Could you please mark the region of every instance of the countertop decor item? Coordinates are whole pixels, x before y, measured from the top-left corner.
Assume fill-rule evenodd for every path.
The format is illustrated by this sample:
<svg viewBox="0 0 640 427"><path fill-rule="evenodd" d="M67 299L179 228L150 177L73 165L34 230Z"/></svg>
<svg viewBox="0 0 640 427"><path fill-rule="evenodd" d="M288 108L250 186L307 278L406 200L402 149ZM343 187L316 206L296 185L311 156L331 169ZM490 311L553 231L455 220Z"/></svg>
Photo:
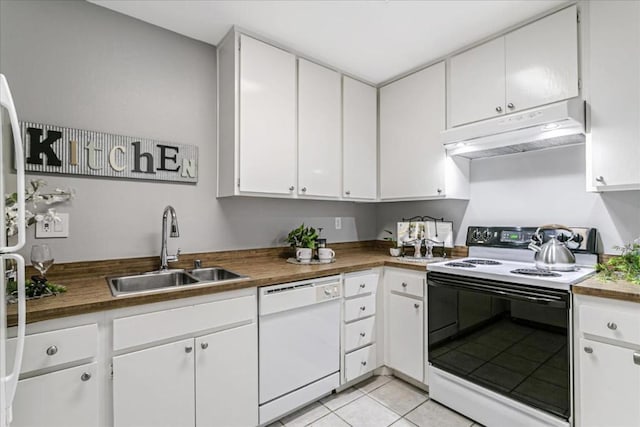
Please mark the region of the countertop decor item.
<svg viewBox="0 0 640 427"><path fill-rule="evenodd" d="M389 248L390 254L390 255L395 257L400 256L401 252L401 248L398 247L398 244L396 239L394 238L393 233L391 230L385 229L384 232L388 235L385 237L383 237L383 240L390 242L393 246Z"/></svg>
<svg viewBox="0 0 640 427"><path fill-rule="evenodd" d="M292 264L299 265L312 265L327 264L334 263L337 259L333 258L327 261L323 260L322 261L318 259L312 259L308 262L302 262L293 257L287 258L287 262Z"/></svg>
<svg viewBox="0 0 640 427"><path fill-rule="evenodd" d="M614 249L621 251L621 255L611 258L605 263L601 264L597 264L596 269L598 272L597 277L604 282L609 281L624 280L640 286L640 237L633 242L627 244L621 247L617 245Z"/></svg>
<svg viewBox="0 0 640 427"><path fill-rule="evenodd" d="M287 237L287 241L292 248L306 248L315 249L317 240L319 236L315 228L311 227L306 227L304 223L298 227L290 231Z"/></svg>
<svg viewBox="0 0 640 427"><path fill-rule="evenodd" d="M49 282L44 282L27 279L25 282L25 292L27 300L45 298L43 297L54 296L67 291L66 287ZM17 282L14 280L8 280L6 290L8 298L7 297L8 302L12 304L17 302Z"/></svg>

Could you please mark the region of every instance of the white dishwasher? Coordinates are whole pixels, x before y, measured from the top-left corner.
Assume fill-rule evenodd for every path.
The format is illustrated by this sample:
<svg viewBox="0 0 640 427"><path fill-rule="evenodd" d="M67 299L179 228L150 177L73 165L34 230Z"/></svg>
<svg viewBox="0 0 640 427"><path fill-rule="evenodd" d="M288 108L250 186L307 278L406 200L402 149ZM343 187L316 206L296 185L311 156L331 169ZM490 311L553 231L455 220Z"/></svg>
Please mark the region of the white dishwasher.
<svg viewBox="0 0 640 427"><path fill-rule="evenodd" d="M341 294L340 275L325 278L259 288L259 376L260 424L265 424L278 418L296 408L329 393L339 386L340 347L340 300Z"/></svg>

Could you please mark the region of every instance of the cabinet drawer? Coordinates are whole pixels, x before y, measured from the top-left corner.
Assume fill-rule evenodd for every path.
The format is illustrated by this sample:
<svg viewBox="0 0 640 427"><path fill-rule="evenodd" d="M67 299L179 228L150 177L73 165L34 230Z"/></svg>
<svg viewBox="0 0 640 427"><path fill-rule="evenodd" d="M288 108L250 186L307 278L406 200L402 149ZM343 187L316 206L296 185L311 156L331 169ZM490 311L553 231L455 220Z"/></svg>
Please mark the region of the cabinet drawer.
<svg viewBox="0 0 640 427"><path fill-rule="evenodd" d="M386 280L388 283L389 290L404 295L412 295L418 297L424 297L424 282L427 275L417 274L419 275L392 271L387 272Z"/></svg>
<svg viewBox="0 0 640 427"><path fill-rule="evenodd" d="M640 312L627 311L620 307L584 305L580 307L580 332L640 345Z"/></svg>
<svg viewBox="0 0 640 427"><path fill-rule="evenodd" d="M373 315L376 311L376 303L375 294L367 296L345 301L344 304L345 309L344 314L344 321L347 322L359 319Z"/></svg>
<svg viewBox="0 0 640 427"><path fill-rule="evenodd" d="M369 346L345 355L345 379L347 382L375 369L376 365L376 343Z"/></svg>
<svg viewBox="0 0 640 427"><path fill-rule="evenodd" d="M256 296L241 297L174 309L155 312L117 319L113 320L113 334L114 350L118 350L193 333L198 331L229 326L243 322L254 320L257 314Z"/></svg>
<svg viewBox="0 0 640 427"><path fill-rule="evenodd" d="M374 273L362 274L346 276L344 281L345 290L344 295L346 298L371 293L376 293L378 281L378 274Z"/></svg>
<svg viewBox="0 0 640 427"><path fill-rule="evenodd" d="M361 320L345 325L344 332L345 330L345 336L344 349L346 353L356 348L369 344L374 340L375 335L376 317L371 317L366 319Z"/></svg>
<svg viewBox="0 0 640 427"><path fill-rule="evenodd" d="M97 323L82 326L29 335L25 337L24 353L21 372L24 373L76 361L95 357L97 353ZM12 356L15 352L16 338L7 341L8 353Z"/></svg>

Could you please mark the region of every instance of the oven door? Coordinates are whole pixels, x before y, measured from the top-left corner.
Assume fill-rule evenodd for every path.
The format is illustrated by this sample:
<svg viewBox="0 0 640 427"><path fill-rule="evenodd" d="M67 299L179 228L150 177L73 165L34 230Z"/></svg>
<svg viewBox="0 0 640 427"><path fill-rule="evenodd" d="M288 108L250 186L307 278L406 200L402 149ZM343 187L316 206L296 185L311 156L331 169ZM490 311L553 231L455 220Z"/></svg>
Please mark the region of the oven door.
<svg viewBox="0 0 640 427"><path fill-rule="evenodd" d="M427 276L428 288L429 335L428 356L430 364L437 368L523 403L566 419L571 416L570 357L570 295L568 291L554 290L437 272L429 272Z"/></svg>

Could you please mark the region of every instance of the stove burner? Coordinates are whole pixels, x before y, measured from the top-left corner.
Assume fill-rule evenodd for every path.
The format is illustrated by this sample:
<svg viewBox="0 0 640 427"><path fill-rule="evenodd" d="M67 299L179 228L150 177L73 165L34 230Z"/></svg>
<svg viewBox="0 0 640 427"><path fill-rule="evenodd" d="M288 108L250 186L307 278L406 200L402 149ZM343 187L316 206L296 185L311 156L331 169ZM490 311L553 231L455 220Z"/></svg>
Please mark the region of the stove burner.
<svg viewBox="0 0 640 427"><path fill-rule="evenodd" d="M528 269L524 268L522 269L516 269L511 271L511 273L525 275L529 276L548 277L561 277L561 274L555 272L543 270L535 269Z"/></svg>
<svg viewBox="0 0 640 427"><path fill-rule="evenodd" d="M494 260L478 259L468 259L463 261L463 262L476 265L490 265L494 266L496 265L500 265L503 263Z"/></svg>
<svg viewBox="0 0 640 427"><path fill-rule="evenodd" d="M448 262L450 263L446 263L445 266L453 267L470 268L475 268L476 266L472 264L465 262Z"/></svg>

